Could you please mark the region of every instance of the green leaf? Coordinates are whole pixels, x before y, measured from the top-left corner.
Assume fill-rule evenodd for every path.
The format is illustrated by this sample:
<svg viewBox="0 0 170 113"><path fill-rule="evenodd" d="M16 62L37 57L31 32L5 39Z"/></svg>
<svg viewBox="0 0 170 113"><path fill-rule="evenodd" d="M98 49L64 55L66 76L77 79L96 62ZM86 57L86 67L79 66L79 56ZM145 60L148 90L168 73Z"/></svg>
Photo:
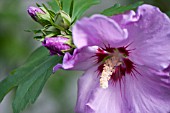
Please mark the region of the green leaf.
<svg viewBox="0 0 170 113"><path fill-rule="evenodd" d="M170 18L170 11L167 11L166 13Z"/></svg>
<svg viewBox="0 0 170 113"><path fill-rule="evenodd" d="M69 8L72 7L72 2L75 0L60 0L62 5L62 10L63 10L67 13L69 14L70 10L73 10ZM58 12L60 8L57 3L56 0L51 0L47 2L48 4L54 12Z"/></svg>
<svg viewBox="0 0 170 113"><path fill-rule="evenodd" d="M0 82L0 102L8 92L15 87L17 87L17 89L15 97L13 103L13 107L14 113L20 113L28 104L33 103L34 103L37 98L41 92L43 87L47 80L50 76L52 74L52 70L53 66L60 62L61 62L62 58L61 57L53 56L49 56L49 54L47 50L43 47L41 47L35 51L28 59L25 64L21 67L12 72L10 76L7 77L7 78Z"/></svg>
<svg viewBox="0 0 170 113"><path fill-rule="evenodd" d="M70 15L71 18L72 16L72 21L76 21L75 20L80 18L84 13L84 12L92 6L100 3L100 0L61 0L62 8L64 11ZM56 1L54 0L52 0L48 2L48 4L52 9L52 10L56 12L60 9L59 8Z"/></svg>
<svg viewBox="0 0 170 113"><path fill-rule="evenodd" d="M70 8L69 13L70 17L72 17L73 10L74 0L71 0Z"/></svg>
<svg viewBox="0 0 170 113"><path fill-rule="evenodd" d="M84 13L85 11L91 7L91 6L96 5L100 3L100 0L74 0L73 10L72 17L72 21L75 21L75 19L79 19Z"/></svg>
<svg viewBox="0 0 170 113"><path fill-rule="evenodd" d="M75 0L61 0L63 6L63 10L67 13L69 14L72 9L70 8L74 6L73 5L72 2ZM70 14L70 16L71 16L71 15Z"/></svg>
<svg viewBox="0 0 170 113"><path fill-rule="evenodd" d="M54 0L56 1L58 6L60 10L62 10L62 6L63 8L61 1L59 0Z"/></svg>
<svg viewBox="0 0 170 113"><path fill-rule="evenodd" d="M59 8L56 1L55 0L51 0L47 2L47 3L55 13L59 11Z"/></svg>
<svg viewBox="0 0 170 113"><path fill-rule="evenodd" d="M139 1L141 2L136 2L136 3L125 6L120 6L119 4L115 4L115 5L109 8L104 10L101 14L108 16L112 16L118 14L123 13L127 11L135 9L139 6L143 4L143 1Z"/></svg>

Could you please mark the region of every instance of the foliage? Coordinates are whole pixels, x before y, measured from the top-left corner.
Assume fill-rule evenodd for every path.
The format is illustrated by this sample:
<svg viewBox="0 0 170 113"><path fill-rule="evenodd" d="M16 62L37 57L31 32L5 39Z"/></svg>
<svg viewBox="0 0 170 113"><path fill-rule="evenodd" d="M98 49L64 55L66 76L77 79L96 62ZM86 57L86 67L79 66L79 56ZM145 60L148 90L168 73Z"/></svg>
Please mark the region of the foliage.
<svg viewBox="0 0 170 113"><path fill-rule="evenodd" d="M0 101L2 101L2 100L6 94L14 88L16 87L17 88L15 97L13 103L13 107L14 113L18 113L25 108L27 104L34 103L37 98L42 90L43 87L47 80L50 76L52 74L52 70L53 66L60 62L61 62L61 57L54 56L54 57L49 56L47 51L44 47L40 47L42 48L37 49L29 58L24 65L12 72L7 78L0 82Z"/></svg>
<svg viewBox="0 0 170 113"><path fill-rule="evenodd" d="M70 17L72 17L72 20L73 22L81 17L87 9L88 9L92 6L100 3L100 0L61 0L61 5L63 9L65 12L70 14ZM48 2L48 6L49 5L55 13L56 12L59 10L59 6L58 8L56 7L57 3L56 0L52 0Z"/></svg>
<svg viewBox="0 0 170 113"><path fill-rule="evenodd" d="M44 47L40 47L30 56L23 66L22 66L15 70L6 78L2 81L0 83L0 102L2 101L6 94L12 90L12 89L16 88L16 92L13 103L13 107L14 113L19 113L29 104L30 104L34 103L41 92L44 86L48 79L51 75L53 66L57 64L62 62L62 57L54 56L49 56L48 52ZM92 6L97 4L100 3L100 0L60 0L62 1L56 0L50 0L47 4L51 7L51 11L43 5L48 11L51 15L54 15L53 19L54 18L56 13L61 10L65 11L71 17L72 23L72 24L84 14L84 12ZM101 12L101 14L108 16L110 16L126 12L126 11L135 9L140 5L144 3L142 2L136 2L136 3L125 6L121 6L120 4L116 4L113 6ZM59 26L55 26L49 27L48 25L43 28L44 29L37 30L33 30L34 34L39 34L43 33L43 36L53 36L57 35L61 33L58 27ZM161 9L165 11L169 16L170 14L170 10L168 6L168 4L165 4L168 1L162 0L164 1L158 0L154 3L160 5ZM37 39L42 41L42 36L40 35L34 37ZM9 16L8 15L8 13L4 11L3 15ZM5 33L4 37L5 37L10 34ZM71 34L69 30L65 33ZM60 2L58 5L56 1ZM17 22L19 21L16 17ZM165 5L162 5L164 2ZM14 30L12 27L12 31ZM53 34L54 32L55 30L55 34ZM9 39L7 42L9 43Z"/></svg>
<svg viewBox="0 0 170 113"><path fill-rule="evenodd" d="M116 4L113 6L109 8L104 10L101 14L108 16L112 16L118 14L123 13L127 11L135 9L142 4L144 3L141 1L140 2L136 2L136 3L125 6L121 6L120 4Z"/></svg>

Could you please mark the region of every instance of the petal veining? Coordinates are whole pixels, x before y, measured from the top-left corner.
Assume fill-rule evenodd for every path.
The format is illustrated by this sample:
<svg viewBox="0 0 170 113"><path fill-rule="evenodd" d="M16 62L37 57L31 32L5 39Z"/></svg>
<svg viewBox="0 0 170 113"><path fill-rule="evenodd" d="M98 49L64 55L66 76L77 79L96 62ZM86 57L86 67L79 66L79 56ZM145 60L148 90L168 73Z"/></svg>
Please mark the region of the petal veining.
<svg viewBox="0 0 170 113"><path fill-rule="evenodd" d="M113 20L105 16L99 15L95 15L90 18L84 18L76 23L74 27L73 28L73 38L74 44L78 47L76 48L81 48L85 46L97 46L104 47L105 45L109 45L115 47L121 45L118 43L121 43L127 39L128 34L126 30L127 29L121 29L119 25Z"/></svg>

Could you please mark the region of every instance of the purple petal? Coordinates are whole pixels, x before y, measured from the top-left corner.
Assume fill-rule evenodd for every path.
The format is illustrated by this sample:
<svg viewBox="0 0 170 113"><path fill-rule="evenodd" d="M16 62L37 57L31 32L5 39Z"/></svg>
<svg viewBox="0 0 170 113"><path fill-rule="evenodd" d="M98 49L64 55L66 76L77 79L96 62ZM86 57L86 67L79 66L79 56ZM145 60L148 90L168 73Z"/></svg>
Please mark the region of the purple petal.
<svg viewBox="0 0 170 113"><path fill-rule="evenodd" d="M71 53L66 53L64 56L63 60L63 64L57 64L53 69L54 72L61 68L66 69L81 70L86 70L91 67L95 65L96 64L94 54L95 56L96 50L99 48L96 46L93 46L89 47L85 47L81 49L75 49L73 55L69 54Z"/></svg>
<svg viewBox="0 0 170 113"><path fill-rule="evenodd" d="M98 73L97 73L94 71L98 68L94 67L90 69L86 71L84 75L79 79L78 84L78 97L75 111L77 112L75 113L121 113L121 111L123 107L122 105L123 103L121 95L120 85L112 86L111 82L109 88L105 89L102 89L99 84L99 80Z"/></svg>
<svg viewBox="0 0 170 113"><path fill-rule="evenodd" d="M119 43L125 40L126 40L128 34L127 33L125 29L121 29L119 25L116 22L109 18L105 16L99 15L95 15L90 18L84 18L76 23L74 27L73 28L73 38L74 44L78 47L76 48L81 48L85 46L98 46L103 47L106 45L110 45L111 47L120 46L120 44Z"/></svg>
<svg viewBox="0 0 170 113"><path fill-rule="evenodd" d="M152 71L154 70L149 70L145 67L140 67L138 68L140 73L141 74L135 73L136 78L130 75L126 75L122 81L121 82L121 88L119 82L114 85L110 83L109 88L107 89L103 89L99 87L99 79L97 73L95 73L96 67L93 67L85 72L85 74L79 79L78 86L78 97L76 107L76 113L169 113L170 111L170 106L169 108L170 100L170 77L167 76L167 73L159 73Z"/></svg>
<svg viewBox="0 0 170 113"><path fill-rule="evenodd" d="M119 23L122 27L127 29L128 31L128 35L129 45L131 42L131 45L127 48L131 50L132 50L129 58L137 64L144 65L151 68L161 70L167 69L170 63L170 43L169 45L170 39L170 19L156 7L149 5L143 5L138 8L136 16L133 11L132 11L127 14L120 15L112 18Z"/></svg>
<svg viewBox="0 0 170 113"><path fill-rule="evenodd" d="M91 68L85 72L85 74L81 77L79 78L78 85L78 95L76 107L75 109L76 113L92 113L89 111L94 111L92 110L86 105L91 97L91 94L96 87L98 87L99 83L98 82L99 79L97 77L97 73L95 72L97 68L98 67L93 67Z"/></svg>
<svg viewBox="0 0 170 113"><path fill-rule="evenodd" d="M139 21L140 17L137 13L136 15L136 11L135 13L132 9L131 11L129 11L123 14L120 14L112 16L111 19L112 19L118 23L119 25L120 26L122 27L120 28L125 28L127 24L134 22L135 22Z"/></svg>
<svg viewBox="0 0 170 113"><path fill-rule="evenodd" d="M79 80L78 84L79 86L77 103L76 108L77 113L170 113L170 74L161 71L170 70L170 50L169 52L170 44L170 20L165 14L161 13L159 9L155 7L148 5L142 5L138 10L137 15L132 11L126 14L120 15L114 18L117 23L121 24L120 27L128 30L128 40L130 45L126 49L131 50L128 57L135 63L135 70L132 74L136 77L127 74L122 78L121 85L118 82L114 85L110 83L109 88L105 89L100 88L99 82L99 78L96 72L97 67L93 67L89 68L85 73ZM113 41L108 41L110 36L105 37L108 33L104 34L99 23L97 25L98 19L92 19L94 18L88 19L87 18L77 23L75 28L73 30L75 33L75 42L77 47L80 48L89 45L98 45L103 48L102 41L103 39L104 45L109 44L113 47L115 47L114 42L118 43L120 42L111 38ZM105 32L110 31L104 27ZM79 40L77 32L78 33L83 35L79 35ZM103 22L101 18L99 20ZM104 19L105 22L108 19ZM94 30L92 34L92 29ZM111 42L112 44L108 43Z"/></svg>
<svg viewBox="0 0 170 113"><path fill-rule="evenodd" d="M124 104L126 104L126 111L122 112L125 113L169 113L170 111L170 106L169 108L170 102L170 76L168 76L168 73L161 73L155 72L152 70L148 70L147 67L142 67L138 68L141 75L137 75L136 73L136 78L134 78L131 76L127 75L126 78L125 87L125 91L126 101L124 101Z"/></svg>

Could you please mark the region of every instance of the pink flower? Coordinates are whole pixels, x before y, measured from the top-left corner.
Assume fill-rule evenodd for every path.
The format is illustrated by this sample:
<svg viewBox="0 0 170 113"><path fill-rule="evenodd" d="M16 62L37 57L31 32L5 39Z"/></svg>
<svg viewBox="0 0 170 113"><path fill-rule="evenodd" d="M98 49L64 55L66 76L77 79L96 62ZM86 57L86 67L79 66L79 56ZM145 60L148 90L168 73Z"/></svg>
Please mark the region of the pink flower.
<svg viewBox="0 0 170 113"><path fill-rule="evenodd" d="M138 8L137 13L131 11L127 13L114 16L110 18L100 15L95 15L90 18L84 18L76 23L76 24L73 28L73 39L74 43L77 47L73 54L66 53L63 60L63 64L59 64L54 67L54 72L59 68L67 69L82 70L85 72L78 82L78 97L76 107L76 113L170 113L170 74L169 76L170 68L170 19L156 7L148 5L143 5Z"/></svg>

